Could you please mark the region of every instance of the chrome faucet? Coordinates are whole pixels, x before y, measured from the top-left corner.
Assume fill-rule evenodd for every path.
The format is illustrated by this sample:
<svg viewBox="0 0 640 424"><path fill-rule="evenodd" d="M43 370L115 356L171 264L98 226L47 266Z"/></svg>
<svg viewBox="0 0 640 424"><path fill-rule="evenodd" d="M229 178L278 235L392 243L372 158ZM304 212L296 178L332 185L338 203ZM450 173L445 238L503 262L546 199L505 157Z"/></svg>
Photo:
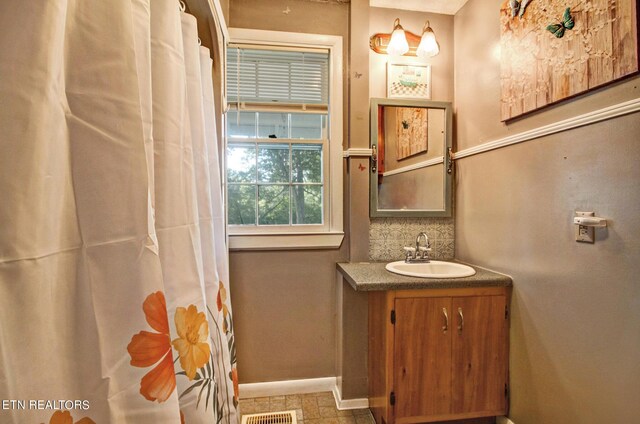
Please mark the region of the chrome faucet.
<svg viewBox="0 0 640 424"><path fill-rule="evenodd" d="M416 247L405 247L404 249L406 252L405 261L406 263L419 262L429 262L430 260L428 252L431 251L429 239L425 232L422 232L417 235L416 240ZM424 239L424 245L420 244L422 239Z"/></svg>

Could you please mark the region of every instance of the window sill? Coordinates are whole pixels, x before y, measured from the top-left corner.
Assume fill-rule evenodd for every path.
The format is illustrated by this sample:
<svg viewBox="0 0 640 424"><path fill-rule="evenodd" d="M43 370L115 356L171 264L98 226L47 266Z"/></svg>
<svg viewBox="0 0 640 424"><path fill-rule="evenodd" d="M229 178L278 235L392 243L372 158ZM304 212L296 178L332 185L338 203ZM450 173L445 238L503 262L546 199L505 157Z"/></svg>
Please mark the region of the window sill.
<svg viewBox="0 0 640 424"><path fill-rule="evenodd" d="M321 233L290 233L268 234L237 234L229 236L229 249L233 251L244 250L286 250L309 249L335 249L339 248L344 237L344 232L325 232Z"/></svg>

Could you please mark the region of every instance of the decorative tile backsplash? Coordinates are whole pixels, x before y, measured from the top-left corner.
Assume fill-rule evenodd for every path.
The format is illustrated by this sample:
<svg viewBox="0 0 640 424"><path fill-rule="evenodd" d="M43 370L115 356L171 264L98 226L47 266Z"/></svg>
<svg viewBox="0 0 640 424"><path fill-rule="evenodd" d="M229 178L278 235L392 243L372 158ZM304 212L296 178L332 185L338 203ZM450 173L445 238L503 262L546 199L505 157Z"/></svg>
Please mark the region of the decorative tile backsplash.
<svg viewBox="0 0 640 424"><path fill-rule="evenodd" d="M449 260L454 259L454 218L371 218L369 229L369 261L388 261L404 259L404 246L415 246L416 235L424 231L428 235L432 250L429 255L434 259Z"/></svg>

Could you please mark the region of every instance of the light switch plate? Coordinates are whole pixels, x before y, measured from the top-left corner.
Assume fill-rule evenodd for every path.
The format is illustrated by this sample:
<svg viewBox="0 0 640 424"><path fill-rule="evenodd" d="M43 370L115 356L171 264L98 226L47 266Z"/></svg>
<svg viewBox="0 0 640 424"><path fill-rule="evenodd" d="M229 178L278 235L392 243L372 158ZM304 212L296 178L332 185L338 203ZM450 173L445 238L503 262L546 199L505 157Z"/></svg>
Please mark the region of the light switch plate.
<svg viewBox="0 0 640 424"><path fill-rule="evenodd" d="M594 243L594 228L586 226L579 225L575 225L575 240L579 242ZM595 216L595 212L582 212L576 211L574 216L581 217L590 217Z"/></svg>

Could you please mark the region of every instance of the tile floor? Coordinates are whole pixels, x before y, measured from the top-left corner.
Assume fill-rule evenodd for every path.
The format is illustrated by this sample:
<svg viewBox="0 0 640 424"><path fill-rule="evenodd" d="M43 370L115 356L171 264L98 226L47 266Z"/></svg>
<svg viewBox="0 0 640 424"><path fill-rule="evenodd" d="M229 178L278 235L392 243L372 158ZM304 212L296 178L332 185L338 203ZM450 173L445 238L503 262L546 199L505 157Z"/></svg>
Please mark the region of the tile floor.
<svg viewBox="0 0 640 424"><path fill-rule="evenodd" d="M333 394L329 392L294 395L278 396L244 399L240 399L240 410L241 414L250 414L291 410L296 410L298 424L376 424L368 409L340 410L337 409Z"/></svg>

